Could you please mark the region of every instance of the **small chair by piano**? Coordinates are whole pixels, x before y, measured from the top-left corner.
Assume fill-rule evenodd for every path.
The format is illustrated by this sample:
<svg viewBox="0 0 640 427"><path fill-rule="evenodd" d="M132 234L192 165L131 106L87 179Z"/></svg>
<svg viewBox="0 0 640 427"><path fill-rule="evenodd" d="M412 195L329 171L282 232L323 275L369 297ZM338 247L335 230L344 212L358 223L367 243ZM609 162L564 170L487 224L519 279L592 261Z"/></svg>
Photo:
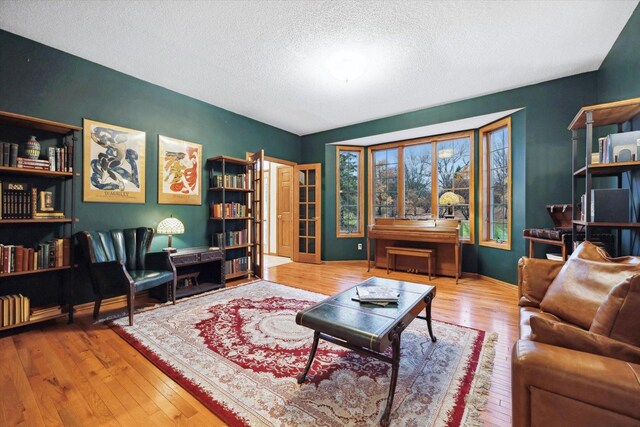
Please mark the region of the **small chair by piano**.
<svg viewBox="0 0 640 427"><path fill-rule="evenodd" d="M396 255L418 257L427 259L427 267L428 277L431 281L432 269L432 263L435 256L435 250L433 249L414 248L400 247L389 246L386 248L387 260L387 275L390 271L391 260L393 257L393 270L397 269L396 268Z"/></svg>

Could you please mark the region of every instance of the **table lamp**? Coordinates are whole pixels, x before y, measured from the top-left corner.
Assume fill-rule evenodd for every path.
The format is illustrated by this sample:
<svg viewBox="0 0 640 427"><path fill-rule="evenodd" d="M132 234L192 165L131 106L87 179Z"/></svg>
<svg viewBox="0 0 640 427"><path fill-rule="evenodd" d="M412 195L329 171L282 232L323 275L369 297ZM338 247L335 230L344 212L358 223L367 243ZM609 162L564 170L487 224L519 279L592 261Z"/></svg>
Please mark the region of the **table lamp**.
<svg viewBox="0 0 640 427"><path fill-rule="evenodd" d="M168 235L168 247L162 249L165 251L168 252L176 252L176 248L172 247L172 235L177 234L183 234L185 230L182 222L178 219L172 216L164 219L157 225L157 234L164 234Z"/></svg>
<svg viewBox="0 0 640 427"><path fill-rule="evenodd" d="M460 196L453 192L449 191L444 193L440 196L439 203L441 205L446 205L447 210L443 218L447 218L451 219L454 218L454 206L461 203L464 203L464 199Z"/></svg>

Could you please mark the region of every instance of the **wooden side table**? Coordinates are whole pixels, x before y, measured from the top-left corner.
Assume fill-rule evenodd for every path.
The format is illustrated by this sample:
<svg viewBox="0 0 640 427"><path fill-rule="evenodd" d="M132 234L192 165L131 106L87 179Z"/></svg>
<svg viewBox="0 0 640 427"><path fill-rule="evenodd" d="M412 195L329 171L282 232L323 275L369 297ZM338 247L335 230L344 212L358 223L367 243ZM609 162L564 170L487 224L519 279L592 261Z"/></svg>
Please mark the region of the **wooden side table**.
<svg viewBox="0 0 640 427"><path fill-rule="evenodd" d="M176 268L177 280L176 298L186 297L208 291L225 287L224 263L225 257L224 249L220 248L200 247L180 249L170 254L171 261ZM168 291L168 299L173 298Z"/></svg>

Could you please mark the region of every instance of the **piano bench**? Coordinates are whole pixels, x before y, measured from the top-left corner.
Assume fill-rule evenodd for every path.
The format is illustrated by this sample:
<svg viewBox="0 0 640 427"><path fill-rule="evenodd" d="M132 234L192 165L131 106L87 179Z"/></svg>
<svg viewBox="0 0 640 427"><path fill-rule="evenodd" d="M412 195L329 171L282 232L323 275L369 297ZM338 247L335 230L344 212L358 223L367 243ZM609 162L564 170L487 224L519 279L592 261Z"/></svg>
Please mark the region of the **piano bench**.
<svg viewBox="0 0 640 427"><path fill-rule="evenodd" d="M432 264L432 260L436 253L434 249L415 248L403 247L391 246L386 247L387 263L387 274L389 274L389 271L391 256L393 256L393 268L395 271L396 259L396 255L412 256L416 257L427 258L428 276L429 280L431 280Z"/></svg>

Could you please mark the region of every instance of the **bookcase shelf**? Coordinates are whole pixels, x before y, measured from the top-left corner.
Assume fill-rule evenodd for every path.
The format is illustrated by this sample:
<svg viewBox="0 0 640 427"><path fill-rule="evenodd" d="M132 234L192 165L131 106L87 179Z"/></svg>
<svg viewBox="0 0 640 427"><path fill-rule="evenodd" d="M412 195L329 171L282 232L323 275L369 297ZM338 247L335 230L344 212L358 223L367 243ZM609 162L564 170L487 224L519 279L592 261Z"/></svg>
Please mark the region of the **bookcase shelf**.
<svg viewBox="0 0 640 427"><path fill-rule="evenodd" d="M35 176L53 178L57 178L61 179L70 178L73 176L73 172L66 172L50 171L35 169L14 167L10 167L0 166L0 173L2 174L20 176Z"/></svg>
<svg viewBox="0 0 640 427"><path fill-rule="evenodd" d="M583 107L577 114L567 128L572 132L573 171L572 188L572 197L574 204L583 195L585 206L581 207L587 216L586 220L572 218L572 241L576 243L578 231L584 231L586 240L591 240L594 228L606 228L617 230L617 256L622 255L621 230L626 229L640 229L640 222L600 222L588 221L592 207L591 202L594 177L617 177L617 188L622 188L622 174L629 171L640 170L640 161L597 163L590 162L594 144L597 139L593 129L600 126L616 125L619 133L623 132L623 123L629 121L640 114L640 97L626 100ZM578 154L578 129L584 129L585 153L586 166L579 167L580 163L584 164ZM575 216L579 210L574 207L573 212Z"/></svg>
<svg viewBox="0 0 640 427"><path fill-rule="evenodd" d="M69 270L72 266L63 266L59 267L54 267L46 268L38 270L33 270L16 272L6 273L0 273L0 278L15 276L34 275L38 274L47 273L58 271ZM1 287L1 282L0 285Z"/></svg>
<svg viewBox="0 0 640 427"><path fill-rule="evenodd" d="M69 153L61 157L62 167L69 172L16 167L15 152L11 153L10 166L0 164L0 192L6 183L8 191L15 191L16 184L24 184L25 190L17 188L18 199L7 199L11 203L17 203L18 209L9 204L0 204L0 220L2 253L10 255L0 261L1 271L14 270L0 273L0 297L20 294L29 298L30 306L35 302L40 306L53 307L52 314L31 306L30 315L39 312L36 319L8 325L0 321L0 332L60 318L67 318L69 322L73 322L73 304L72 285L75 266L71 242L74 231L75 217L75 176L75 150L71 150L77 141L76 132L82 131L81 127L13 113L0 111L0 139L18 146L18 153L22 152L30 135L36 136L42 145L41 156L46 156L46 147L56 147ZM53 206L65 217L33 218L39 201L38 191L48 191L54 193ZM35 270L26 270L32 261L42 262L42 265L59 265L56 267L46 267ZM15 261L23 259L23 271L16 271ZM32 232L34 224L39 226L37 236ZM6 264L15 256L13 265ZM41 252L39 257L33 252ZM9 226L12 233L6 232Z"/></svg>
<svg viewBox="0 0 640 427"><path fill-rule="evenodd" d="M253 156L253 160L246 160L225 156L218 156L207 159L207 167L209 171L209 198L211 208L210 217L211 246L220 246L225 248L225 279L232 279L252 276L261 277L262 255L260 240L262 233L262 224L259 217L260 209L256 207L261 200L262 189L261 184L263 151L260 151ZM236 216L239 212L243 216Z"/></svg>
<svg viewBox="0 0 640 427"><path fill-rule="evenodd" d="M46 316L39 318L36 320L28 321L2 327L0 327L0 331L3 331L17 328L38 323L44 322L61 318L69 317L69 313L59 313L54 315Z"/></svg>
<svg viewBox="0 0 640 427"><path fill-rule="evenodd" d="M12 224L45 223L73 223L72 219L68 218L50 218L44 219L4 219L0 220L0 224Z"/></svg>

